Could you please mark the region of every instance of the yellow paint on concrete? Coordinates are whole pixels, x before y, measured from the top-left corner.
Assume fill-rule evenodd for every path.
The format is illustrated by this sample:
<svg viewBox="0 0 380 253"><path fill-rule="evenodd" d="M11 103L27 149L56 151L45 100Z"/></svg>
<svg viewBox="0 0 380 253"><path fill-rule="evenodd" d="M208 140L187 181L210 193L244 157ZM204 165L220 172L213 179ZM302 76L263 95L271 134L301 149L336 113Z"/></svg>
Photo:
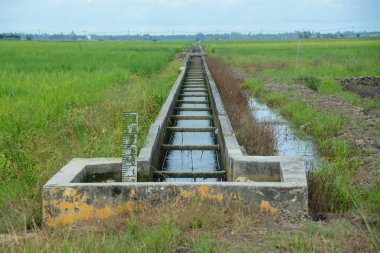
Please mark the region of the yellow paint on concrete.
<svg viewBox="0 0 380 253"><path fill-rule="evenodd" d="M203 198L206 198L208 196L209 188L207 185L202 185L198 187L198 191L199 195Z"/></svg>
<svg viewBox="0 0 380 253"><path fill-rule="evenodd" d="M102 208L95 210L95 216L100 219L103 219L111 216L113 212L113 211L110 205L107 205Z"/></svg>
<svg viewBox="0 0 380 253"><path fill-rule="evenodd" d="M75 189L71 188L69 188L65 189L65 190L62 195L64 196L62 197L74 197L76 195L77 191Z"/></svg>
<svg viewBox="0 0 380 253"><path fill-rule="evenodd" d="M198 195L202 200L204 199L217 200L218 202L222 202L224 198L223 194L221 193L214 194L214 190L210 190L209 186L205 185L201 185L195 190L188 191L184 190L181 191L180 195L183 197L188 198L192 198Z"/></svg>
<svg viewBox="0 0 380 253"><path fill-rule="evenodd" d="M190 198L195 197L196 193L195 190L191 191L187 191L183 190L184 191L181 191L180 195L185 198Z"/></svg>
<svg viewBox="0 0 380 253"><path fill-rule="evenodd" d="M59 202L56 200L54 199L50 201L50 205L54 206L58 205Z"/></svg>
<svg viewBox="0 0 380 253"><path fill-rule="evenodd" d="M238 192L233 192L231 193L230 194L230 198L233 200L240 200L240 197Z"/></svg>
<svg viewBox="0 0 380 253"><path fill-rule="evenodd" d="M131 198L135 198L137 195L135 189L132 189L130 193L130 196Z"/></svg>
<svg viewBox="0 0 380 253"><path fill-rule="evenodd" d="M136 211L140 209L142 209L142 205L139 204L131 200L130 200L126 203L121 205L116 208L116 214L118 214L122 213L126 211L127 212L131 212Z"/></svg>
<svg viewBox="0 0 380 253"><path fill-rule="evenodd" d="M271 216L276 216L278 211L278 209L274 207L272 207L268 201L266 201L262 200L260 204L260 210L263 212L271 213L273 215Z"/></svg>
<svg viewBox="0 0 380 253"><path fill-rule="evenodd" d="M101 208L97 208L91 205L87 204L87 196L85 192L81 197L75 189L70 189L70 188L63 191L61 200L54 199L47 203L44 202L44 206L49 206L50 208L59 209L59 215L54 217L47 216L45 211L44 216L46 220L47 225L52 227L62 225L74 223L80 221L84 221L92 219L103 219L115 216L120 214L124 212L131 212L140 209L141 205L138 204L131 200L130 200L123 204L119 205L113 205L105 203L105 205Z"/></svg>

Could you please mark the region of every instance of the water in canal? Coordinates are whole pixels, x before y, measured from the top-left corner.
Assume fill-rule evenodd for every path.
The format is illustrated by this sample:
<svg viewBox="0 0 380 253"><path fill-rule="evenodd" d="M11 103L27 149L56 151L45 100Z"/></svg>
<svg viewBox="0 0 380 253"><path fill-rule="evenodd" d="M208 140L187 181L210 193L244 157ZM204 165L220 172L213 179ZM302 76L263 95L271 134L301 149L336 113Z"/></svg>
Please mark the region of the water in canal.
<svg viewBox="0 0 380 253"><path fill-rule="evenodd" d="M280 115L273 109L269 107L265 104L260 102L255 98L250 98L249 103L251 107L253 115L257 121L262 122L271 122L275 128L275 137L277 141L277 146L276 155L283 156L299 156L304 158L305 162L305 167L307 170L315 168L320 163L320 159L316 155L315 149L312 141L311 137L307 136L302 136L302 139L300 136L296 135L294 131L291 127L291 123L284 118Z"/></svg>

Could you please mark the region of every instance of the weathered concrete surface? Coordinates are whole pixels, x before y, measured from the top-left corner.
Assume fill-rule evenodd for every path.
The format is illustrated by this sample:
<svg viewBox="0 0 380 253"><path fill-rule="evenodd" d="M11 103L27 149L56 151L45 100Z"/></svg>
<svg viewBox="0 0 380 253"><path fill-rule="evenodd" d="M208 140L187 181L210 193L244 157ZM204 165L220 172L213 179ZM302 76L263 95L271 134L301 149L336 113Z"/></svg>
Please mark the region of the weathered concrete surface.
<svg viewBox="0 0 380 253"><path fill-rule="evenodd" d="M230 182L210 183L161 183L153 182L131 183L116 182L110 183L78 183L81 172L89 168L99 173L98 167L91 165L98 164L107 172L121 169L121 160L117 158L96 158L94 159L73 159L43 187L43 220L49 226L55 226L87 221L93 221L113 218L134 211L138 211L145 203L156 204L178 197L183 198L195 198L229 204L233 203L258 207L270 211L272 215L284 214L303 215L303 211L307 208L307 195L304 188L297 183L272 183L265 182L245 183Z"/></svg>

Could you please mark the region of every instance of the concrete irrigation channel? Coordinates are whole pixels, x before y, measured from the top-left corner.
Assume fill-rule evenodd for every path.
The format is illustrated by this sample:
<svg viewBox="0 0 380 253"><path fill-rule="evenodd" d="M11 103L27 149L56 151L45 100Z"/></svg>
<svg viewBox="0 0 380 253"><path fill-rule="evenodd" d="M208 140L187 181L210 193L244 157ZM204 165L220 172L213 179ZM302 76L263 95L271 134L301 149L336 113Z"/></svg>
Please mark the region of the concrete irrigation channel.
<svg viewBox="0 0 380 253"><path fill-rule="evenodd" d="M186 57L182 68L157 118L150 128L146 142L136 159L129 159L132 170L127 171L131 181L123 182L125 169L121 158L74 158L43 186L43 220L49 227L80 222L109 219L139 209L147 203L153 205L175 198L193 198L225 204L234 204L250 206L269 215L283 215L297 218L307 213L307 187L304 160L299 157L269 156L245 156L237 142L217 88L205 61L205 54L197 43Z"/></svg>
<svg viewBox="0 0 380 253"><path fill-rule="evenodd" d="M225 179L225 172L221 167L219 160L220 154L219 149L220 145L215 133L217 129L214 122L214 111L211 105L210 92L202 62L201 56L194 56L189 59L188 66L184 79L180 87L180 93L177 98L175 105L170 114L169 126L166 129L167 138L165 142L162 146L163 154L163 158L160 170L155 171L155 178L159 181L195 182L210 181L221 181Z"/></svg>

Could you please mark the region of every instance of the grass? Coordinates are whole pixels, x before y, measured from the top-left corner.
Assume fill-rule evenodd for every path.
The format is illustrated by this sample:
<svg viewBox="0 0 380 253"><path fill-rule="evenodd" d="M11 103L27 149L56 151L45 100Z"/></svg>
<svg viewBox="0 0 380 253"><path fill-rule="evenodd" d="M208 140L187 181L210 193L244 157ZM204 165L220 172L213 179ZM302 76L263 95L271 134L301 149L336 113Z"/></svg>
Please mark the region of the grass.
<svg viewBox="0 0 380 253"><path fill-rule="evenodd" d="M9 234L5 236L0 235L0 250L7 252L148 252L281 252L355 252L359 251L376 252L376 248L371 245L368 233L362 226L358 226L344 220L336 220L330 223L319 223L311 221L305 221L297 225L293 223L285 223L263 213L253 207L230 205L221 205L215 202L197 199L189 200L178 198L170 201L153 206L146 204L141 212L129 214L115 223L115 221L107 221L100 224L74 225L52 230L47 228L34 228L23 234ZM377 227L373 233L380 233Z"/></svg>
<svg viewBox="0 0 380 253"><path fill-rule="evenodd" d="M380 71L378 67L380 60L380 47L379 38L367 38L365 39L314 40L302 40L298 41L294 40L282 41L247 41L231 42L227 41L207 42L202 44L207 50L220 58L232 68L242 68L253 74L255 78L264 80L269 78L285 82L289 79L298 79L302 81L312 89L321 93L338 96L344 100L355 105L360 105L367 109L380 109L380 99L368 99L364 101L355 93L344 91L342 87L335 79L345 77L372 76L380 76Z"/></svg>
<svg viewBox="0 0 380 253"><path fill-rule="evenodd" d="M226 61L229 61L230 66L242 66L249 69L256 77L261 78L269 77L276 78L290 78L308 76L330 78L366 76L380 75L379 63L380 47L379 38L370 38L366 39L350 39L328 40L303 40L299 41L295 40L279 41L215 41L202 43L203 48Z"/></svg>
<svg viewBox="0 0 380 253"><path fill-rule="evenodd" d="M73 157L116 157L121 155L121 119L123 111L139 111L139 148L143 143L148 130L178 74L179 61L173 61L174 54L188 45L184 42L141 43L81 42L18 42L1 41L0 46L0 194L0 221L2 225L0 231L7 231L25 226L30 227L35 223L39 224L41 220L40 202L42 185Z"/></svg>
<svg viewBox="0 0 380 253"><path fill-rule="evenodd" d="M223 101L232 126L236 134L236 137L240 145L244 146L245 149L249 155L273 155L276 147L276 142L274 136L274 128L269 123L265 124L257 122L253 116L245 95L238 82L234 79L231 71L221 62L214 58L208 57L207 62Z"/></svg>
<svg viewBox="0 0 380 253"><path fill-rule="evenodd" d="M359 237L351 236L355 233L355 229L346 219L341 221L335 221L327 226L324 224L311 222L303 224L299 230L288 231L283 234L274 236L272 239L272 244L281 251L302 252L369 252L371 247L370 245L362 245L360 241L365 240L363 236L357 235ZM380 231L376 231L377 235Z"/></svg>
<svg viewBox="0 0 380 253"><path fill-rule="evenodd" d="M311 135L319 153L325 161L318 169L308 172L309 192L309 206L315 212L345 212L363 206L365 216L380 217L380 212L375 206L379 204L380 198L377 185L380 181L376 176L365 186L357 184L356 173L364 158L368 155L367 151L350 146L345 140L340 137L343 129L349 127L351 115L335 114L312 105L307 102L308 98L302 99L295 92L294 85L304 85L315 92L315 96L324 95L332 95L350 104L372 110L378 110L378 99L363 99L356 94L343 89L337 78L364 76L379 76L380 47L379 38L370 39L314 40L288 41L216 41L203 43L204 48L214 57L218 57L232 69L246 72L242 86L252 91L258 97L293 122L297 131ZM267 82L274 85L280 89L266 89Z"/></svg>

